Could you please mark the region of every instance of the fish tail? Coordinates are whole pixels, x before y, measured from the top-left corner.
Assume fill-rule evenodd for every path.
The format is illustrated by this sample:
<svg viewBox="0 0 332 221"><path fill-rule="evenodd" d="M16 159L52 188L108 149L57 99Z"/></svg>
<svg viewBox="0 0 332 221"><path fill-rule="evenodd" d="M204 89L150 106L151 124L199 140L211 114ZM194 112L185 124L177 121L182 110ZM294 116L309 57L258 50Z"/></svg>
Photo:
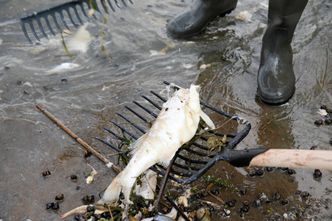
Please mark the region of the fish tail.
<svg viewBox="0 0 332 221"><path fill-rule="evenodd" d="M70 216L77 214L82 214L86 212L88 206L86 205L82 206L80 206L73 209L65 213L60 216L62 220L63 219L67 217Z"/></svg>
<svg viewBox="0 0 332 221"><path fill-rule="evenodd" d="M101 204L105 203L109 203L117 201L121 192L122 188L122 181L121 183L122 178L121 173L119 175L115 177L111 183L107 188L104 193L102 197L99 201L98 203L102 203Z"/></svg>

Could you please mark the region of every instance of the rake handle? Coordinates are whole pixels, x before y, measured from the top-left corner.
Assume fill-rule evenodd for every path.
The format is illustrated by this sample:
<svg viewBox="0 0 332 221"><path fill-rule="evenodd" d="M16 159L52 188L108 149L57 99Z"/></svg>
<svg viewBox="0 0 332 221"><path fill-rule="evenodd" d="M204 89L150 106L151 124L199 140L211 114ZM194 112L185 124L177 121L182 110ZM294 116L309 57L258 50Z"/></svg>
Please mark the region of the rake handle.
<svg viewBox="0 0 332 221"><path fill-rule="evenodd" d="M273 167L281 167L300 168L323 169L332 171L332 151L320 150L304 150L282 149L270 149L265 152L258 155L253 158L250 163L250 166Z"/></svg>

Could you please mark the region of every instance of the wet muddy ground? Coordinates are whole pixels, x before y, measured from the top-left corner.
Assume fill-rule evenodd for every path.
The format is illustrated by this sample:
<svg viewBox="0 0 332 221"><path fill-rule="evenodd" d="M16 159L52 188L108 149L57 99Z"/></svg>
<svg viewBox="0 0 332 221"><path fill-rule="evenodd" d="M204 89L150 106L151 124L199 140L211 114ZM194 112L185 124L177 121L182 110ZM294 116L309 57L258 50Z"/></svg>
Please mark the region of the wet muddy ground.
<svg viewBox="0 0 332 221"><path fill-rule="evenodd" d="M41 103L45 106L80 136L106 155L112 151L92 138L97 137L108 138L101 128L110 126L109 122L123 106L151 90L161 90L163 80L186 86L193 82L202 85L202 99L225 111L242 116L251 122L252 130L238 148L262 146L277 148L310 149L313 145L318 149L331 150L332 128L328 125L316 126L313 122L321 117L316 113L322 104L332 107L332 17L330 1L310 1L297 27L293 43L294 59L294 68L296 75L296 94L287 104L277 107L267 106L256 100L256 76L259 65L261 42L267 19L267 1L240 1L236 10L226 17L218 19L209 26L206 33L189 41L179 41L168 38L165 32L166 21L187 8L191 1L137 1L134 6L111 15L106 28L98 22L89 23L88 29L94 37L87 53L67 54L59 41L51 40L32 46L25 39L15 19L26 13L45 8L64 1L2 0L0 11L0 209L0 221L33 220L60 220L58 214L81 204L82 195L92 194L97 197L110 182L114 174L93 157L84 158L84 153L78 145L34 108L36 103ZM322 179L313 179L313 170L296 169L295 173L281 170L265 171L263 176L249 176L250 171L246 169L237 169L220 162L209 171L209 175L230 181L231 186L219 188L216 194L225 202L236 200L235 206L228 206L231 213L227 218L215 211L214 220L226 219L231 220L288 220L332 220L332 172L322 171ZM60 193L65 195L58 212L46 210L44 206ZM80 65L74 69L58 73L48 71L63 62L70 62ZM84 176L91 171L88 163L98 171L94 184L86 185ZM244 200L251 205L248 212L240 213ZM256 208L251 204L259 198L262 206ZM300 218L292 216L299 211L304 211ZM52 174L46 177L41 176L46 169ZM207 200L219 204L214 198L203 196ZM77 181L71 179L71 175L77 175ZM267 204L264 195L272 200Z"/></svg>

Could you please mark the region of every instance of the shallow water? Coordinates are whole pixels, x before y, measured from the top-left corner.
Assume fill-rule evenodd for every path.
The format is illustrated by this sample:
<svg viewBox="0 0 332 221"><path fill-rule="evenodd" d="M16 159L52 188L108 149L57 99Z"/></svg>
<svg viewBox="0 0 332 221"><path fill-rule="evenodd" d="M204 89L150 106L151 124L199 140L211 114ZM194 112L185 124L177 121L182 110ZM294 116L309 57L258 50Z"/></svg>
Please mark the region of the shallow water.
<svg viewBox="0 0 332 221"><path fill-rule="evenodd" d="M92 157L85 160L79 146L34 108L36 103L41 103L62 120L75 132L105 154L110 150L92 138L96 136L104 136L102 129L125 104L152 90L161 90L163 79L187 87L191 82L202 85L202 99L228 112L242 116L252 123L252 131L238 147L253 147L262 145L271 148L291 148L308 149L313 146L327 150L332 148L328 141L332 138L331 126L316 127L313 123L319 116L317 112L322 103L332 107L332 24L331 3L327 1L310 1L297 28L293 42L294 68L297 78L295 95L288 103L279 107L267 106L256 100L256 76L259 65L261 42L267 19L267 1L241 1L236 9L231 14L212 23L204 34L190 41L177 41L167 37L164 27L167 21L187 7L190 2L151 0L136 2L134 6L117 12L109 17L106 26L99 22L89 22L88 29L94 38L87 52L68 56L58 38L32 46L25 39L15 18L34 10L46 8L65 1L44 1L36 6L37 1L1 0L0 17L0 160L0 220L59 220L58 215L45 210L45 204L51 201L58 192L65 193L65 201L61 204L60 213L80 204L81 197L85 194L98 194L110 182L112 173ZM254 192L269 191L276 189L286 197L297 190L307 191L315 198L329 201L327 207L320 205L313 215L319 220L330 220L332 215L331 202L332 173L324 170L322 180L317 181L312 178L313 170L297 170L292 179L279 173L271 175L267 174L262 178L252 178L244 183ZM210 172L224 170L222 176L229 173L235 174L234 183L246 180L246 171L217 164ZM99 172L93 185L84 184L84 175L89 169L87 161ZM80 65L75 69L59 73L49 73L51 69L64 62L70 62ZM252 16L249 20L242 20L237 16L245 10ZM41 172L48 168L53 174L46 179L41 176ZM69 178L72 173L79 176L78 183L73 183ZM253 220L255 216L251 214L246 218ZM232 220L238 218L235 214Z"/></svg>

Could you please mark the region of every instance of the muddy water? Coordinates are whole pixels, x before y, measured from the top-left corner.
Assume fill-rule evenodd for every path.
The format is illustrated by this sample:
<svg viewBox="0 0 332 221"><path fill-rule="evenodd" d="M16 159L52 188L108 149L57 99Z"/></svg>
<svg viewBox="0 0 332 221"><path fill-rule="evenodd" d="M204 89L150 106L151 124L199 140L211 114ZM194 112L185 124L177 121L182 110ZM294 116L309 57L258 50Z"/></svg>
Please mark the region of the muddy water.
<svg viewBox="0 0 332 221"><path fill-rule="evenodd" d="M78 53L68 56L58 39L46 41L39 45L31 46L25 39L15 19L26 13L57 4L64 1L34 1L2 0L0 11L0 160L0 220L59 220L57 213L45 211L45 204L53 200L56 193L64 193L65 199L60 208L60 213L80 204L83 194L93 194L97 196L110 181L113 173L92 157L85 159L79 146L34 108L36 103L42 103L83 138L104 153L109 153L109 149L94 140L94 136L104 136L102 129L122 106L152 89L159 90L163 87L161 81L165 80L186 86L193 82L203 86L202 98L225 111L237 114L249 120L253 127L249 135L238 147L242 148L261 145L273 148L297 148L308 149L314 145L319 149L331 149L329 142L332 136L331 126L316 127L313 123L320 116L316 113L321 104L332 105L332 54L331 3L327 1L310 1L297 28L293 44L297 91L289 103L279 107L266 106L255 99L256 89L256 76L259 64L261 41L267 18L267 1L240 1L237 9L228 16L212 23L205 34L189 41L178 41L168 38L165 32L166 22L189 5L190 1L138 1L135 6L110 16L106 27L101 23L91 22L88 27L94 38L86 54ZM332 215L331 202L332 173L324 170L321 181L313 180L313 170L297 170L291 177L279 172L265 174L263 178L247 178L247 171L220 164L211 169L210 173L228 178L227 174L235 174L230 181L238 185L246 185L252 194L245 199L253 201L257 194L264 192L268 195L276 190L285 198L292 198L297 190L309 192L313 198L318 200L307 217L317 220L330 220ZM49 70L64 62L70 62L80 65L75 69L58 73L50 73ZM83 176L90 171L88 163L98 170L95 183L86 186ZM261 210L251 209L244 220L260 220L264 218ZM40 174L47 169L51 171L52 175L44 179ZM234 220L240 219L235 210L229 219ZM288 212L286 208L278 207L277 212L281 214ZM78 176L77 183L70 180L72 173ZM226 201L232 197L225 193L222 197Z"/></svg>

